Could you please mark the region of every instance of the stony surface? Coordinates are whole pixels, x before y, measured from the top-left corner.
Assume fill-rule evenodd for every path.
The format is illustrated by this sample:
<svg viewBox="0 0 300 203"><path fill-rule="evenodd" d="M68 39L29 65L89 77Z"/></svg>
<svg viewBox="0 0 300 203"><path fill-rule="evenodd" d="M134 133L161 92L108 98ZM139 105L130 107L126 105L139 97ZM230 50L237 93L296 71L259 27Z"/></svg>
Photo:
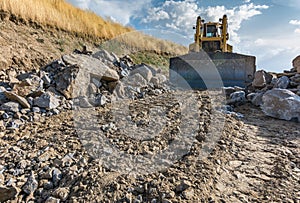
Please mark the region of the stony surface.
<svg viewBox="0 0 300 203"><path fill-rule="evenodd" d="M187 153L164 169L144 174L135 174L121 173L108 167L93 155L84 144L80 130L88 129L89 135L95 126L91 126L89 120L84 120L80 129L75 121L80 115L74 110L81 105L96 118L96 127L101 125L101 130L112 145L126 153L135 155L155 153L167 147L183 129L182 125L190 126L178 109L183 102L176 102L172 96L172 91L165 86L165 78L151 69L152 78L146 79L140 74L146 82L142 87L132 87L126 83L126 79L136 67L128 57L119 58L114 54L101 50L95 55L82 56L77 53L78 58L94 58L118 74L119 81L103 80L97 76L88 75L88 81L84 80L84 94L74 98L72 87L73 76L77 78L80 67L77 62L66 64L52 48L57 36L51 38L44 35L40 28L29 29L25 26L13 24L10 33L0 28L0 44L4 54L0 56L0 62L5 68L0 73L0 100L1 104L0 117L0 201L17 202L46 202L50 203L65 202L186 202L299 202L300 152L299 123L275 119L267 116L258 108L249 103L226 105L226 114L218 113L226 122L221 130L220 137L212 142L210 130L214 128L219 119L212 119L212 100L207 91L194 91L197 99L196 111L199 115L199 128L195 135L193 144ZM136 126L137 131L149 125L149 121L154 121L160 128L149 128L153 131L163 129L162 134L151 139L143 134L137 139L127 134L120 133L120 128L128 120ZM265 79L266 84L264 87L244 89L233 87L224 90L229 100L231 94L238 96L230 98L254 98L248 93L263 94L273 88L278 79ZM117 123L112 123L111 102L127 98L130 117ZM35 105L35 100L43 95L49 93L59 100L59 105L52 109ZM297 93L299 89L297 71L289 72L275 75L279 78L285 76L290 80L289 88ZM6 90L26 99L31 108L20 104L5 96ZM148 109L156 105L155 112L166 107L167 119L162 120ZM215 143L207 156L201 156L206 142ZM6 44L21 36L26 43L12 42L11 47ZM196 114L188 113L184 114L193 118ZM121 167L125 164L120 161L116 163ZM34 35L32 42L25 41ZM99 141L99 133L94 138ZM26 74L34 68L37 70ZM124 106L119 106L122 111Z"/></svg>

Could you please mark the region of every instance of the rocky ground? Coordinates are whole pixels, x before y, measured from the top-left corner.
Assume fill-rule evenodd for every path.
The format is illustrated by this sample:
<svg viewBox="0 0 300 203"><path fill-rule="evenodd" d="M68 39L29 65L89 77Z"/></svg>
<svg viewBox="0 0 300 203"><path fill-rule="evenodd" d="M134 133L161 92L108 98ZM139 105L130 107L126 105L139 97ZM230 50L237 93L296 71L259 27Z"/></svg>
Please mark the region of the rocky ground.
<svg viewBox="0 0 300 203"><path fill-rule="evenodd" d="M297 96L299 88L297 68L282 75L270 76L264 72L257 73L251 89L229 88L224 90L228 97L226 110L216 110L210 92L206 91L193 91L190 95L173 89L167 82L167 78L158 71L144 64L135 65L127 56L121 58L103 50L91 53L85 50L60 56L60 47L50 48L56 46L53 42L60 33L54 32L52 37L48 32L6 20L1 22L0 38L3 62L0 77L1 127L0 140L0 202L166 202L300 202L300 133L298 108L293 109L299 100ZM160 162L164 167L157 169L153 166L159 165L158 160L149 163L123 159L115 163L113 159L108 160L103 158L110 158L111 151L100 147L104 138L119 150L135 157L154 157L176 140L180 132L188 133L194 123L189 120L190 116L197 119L197 131L193 133L191 144L181 157L170 163ZM286 100L295 102L281 120L269 116L278 117L282 116L272 109L260 110L268 107L265 95L273 91L280 91L280 99L288 90ZM224 121L216 140L211 133L211 129L215 129L217 121ZM124 119L114 120L117 115L124 113L125 106L129 108ZM210 143L211 150L208 156L202 153ZM147 126L155 137L145 137ZM152 114L149 108L158 112L162 111L164 115ZM191 98L195 98L194 103L185 111ZM147 166L138 172L129 173L141 166ZM278 101L275 92L273 101ZM74 39L68 35L63 39ZM177 146L186 141L182 139ZM139 137L131 136L136 132ZM127 128L130 122L132 129ZM156 124L151 129L151 123Z"/></svg>

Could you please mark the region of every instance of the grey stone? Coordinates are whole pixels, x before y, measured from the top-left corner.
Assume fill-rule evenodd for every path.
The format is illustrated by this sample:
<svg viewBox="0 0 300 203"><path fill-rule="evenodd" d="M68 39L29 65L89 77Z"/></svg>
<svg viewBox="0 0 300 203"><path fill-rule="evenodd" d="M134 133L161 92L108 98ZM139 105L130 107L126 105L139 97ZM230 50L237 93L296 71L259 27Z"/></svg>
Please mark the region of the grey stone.
<svg viewBox="0 0 300 203"><path fill-rule="evenodd" d="M2 118L5 119L11 118L10 117L7 113L3 113L5 114L2 114Z"/></svg>
<svg viewBox="0 0 300 203"><path fill-rule="evenodd" d="M22 189L25 193L29 195L29 194L33 194L37 188L38 187L38 183L35 178L34 172L32 170L31 173L27 180L27 181L22 188Z"/></svg>
<svg viewBox="0 0 300 203"><path fill-rule="evenodd" d="M91 78L97 79L99 81L103 80L108 82L115 81L119 80L119 76L117 72L109 67L99 60L90 56L82 55L76 55L72 54L70 55L66 55L62 57L64 61L68 64L75 65L79 68L76 76L76 80L72 77L74 79L69 79L62 90L58 89L60 91L64 94L67 99L74 98L82 96L88 96L88 86L91 82ZM64 77L71 78L66 76Z"/></svg>
<svg viewBox="0 0 300 203"><path fill-rule="evenodd" d="M93 83L90 83L88 87L88 94L90 95L97 94L97 90L98 90L97 86Z"/></svg>
<svg viewBox="0 0 300 203"><path fill-rule="evenodd" d="M291 76L291 80L298 83L299 81L300 83L300 73L298 74L297 74L292 77Z"/></svg>
<svg viewBox="0 0 300 203"><path fill-rule="evenodd" d="M270 90L265 93L262 98L263 102L263 104L261 107L264 113L269 116L276 118L287 120L296 119L300 122L300 97L289 90L276 88L271 90Z"/></svg>
<svg viewBox="0 0 300 203"><path fill-rule="evenodd" d="M58 186L59 183L62 178L62 173L59 169L55 168L52 170L52 181L54 185L54 186Z"/></svg>
<svg viewBox="0 0 300 203"><path fill-rule="evenodd" d="M91 103L93 104L92 100L90 104L90 102L87 97L79 97L81 98L76 98L78 99L74 100L76 106L80 106L82 108L90 108L92 107Z"/></svg>
<svg viewBox="0 0 300 203"><path fill-rule="evenodd" d="M258 70L260 71L256 71L254 77L254 79L252 83L252 86L256 88L261 88L265 86L266 86L267 82L266 83L265 72L264 70Z"/></svg>
<svg viewBox="0 0 300 203"><path fill-rule="evenodd" d="M230 99L227 102L227 104L240 104L245 102L246 101L245 92L243 91L238 91L236 92L235 92L230 95Z"/></svg>
<svg viewBox="0 0 300 203"><path fill-rule="evenodd" d="M289 78L287 76L283 76L279 78L276 83L274 87L276 88L285 89L287 88L290 82Z"/></svg>
<svg viewBox="0 0 300 203"><path fill-rule="evenodd" d="M6 201L15 199L17 195L19 192L17 188L15 187L10 187L0 186L0 202L6 202Z"/></svg>
<svg viewBox="0 0 300 203"><path fill-rule="evenodd" d="M98 88L102 86L102 84L99 80L95 78L91 78L91 82L95 85L96 85L97 89Z"/></svg>
<svg viewBox="0 0 300 203"><path fill-rule="evenodd" d="M45 85L49 86L51 84L51 80L49 76L46 74L44 74L42 78L43 81Z"/></svg>
<svg viewBox="0 0 300 203"><path fill-rule="evenodd" d="M57 108L60 104L60 100L53 95L54 94L50 92L46 92L44 93L39 97L35 99L34 100L34 105L35 105L42 108L51 109Z"/></svg>
<svg viewBox="0 0 300 203"><path fill-rule="evenodd" d="M19 128L20 125L21 124L15 121L10 121L9 123L8 121L7 128L9 130L14 130L18 128Z"/></svg>
<svg viewBox="0 0 300 203"><path fill-rule="evenodd" d="M32 112L37 113L39 113L41 111L39 107L33 107L32 110Z"/></svg>
<svg viewBox="0 0 300 203"><path fill-rule="evenodd" d="M90 56L82 55L77 55L71 54L69 55L65 55L61 58L68 64L74 65L76 64L85 72L91 74L96 78L101 80L102 79L105 81L115 81L119 80L119 76L117 72L116 71L111 69L99 60Z"/></svg>
<svg viewBox="0 0 300 203"><path fill-rule="evenodd" d="M142 64L137 66L136 66L134 70L131 71L131 75L140 74L147 82L151 82L150 81L153 75L152 72L148 66L144 64Z"/></svg>
<svg viewBox="0 0 300 203"><path fill-rule="evenodd" d="M100 99L100 105L103 106L106 104L107 100L107 99L103 94Z"/></svg>
<svg viewBox="0 0 300 203"><path fill-rule="evenodd" d="M117 98L121 98L121 99L125 97L125 91L124 86L122 82L119 82L116 87L114 91L115 95L116 93Z"/></svg>
<svg viewBox="0 0 300 203"><path fill-rule="evenodd" d="M1 105L0 110L2 110L8 112L12 112L14 113L19 112L20 108L20 104L16 102L11 102L13 101L9 102L8 102Z"/></svg>
<svg viewBox="0 0 300 203"><path fill-rule="evenodd" d="M175 190L177 191L175 192L181 192L189 188L190 186L191 188L191 182L186 180L183 180L177 185Z"/></svg>
<svg viewBox="0 0 300 203"><path fill-rule="evenodd" d="M137 73L136 73L132 76L128 77L126 81L123 82L126 84L128 84L134 87L143 87L147 86L147 81L141 74Z"/></svg>
<svg viewBox="0 0 300 203"><path fill-rule="evenodd" d="M94 53L92 56L93 57L97 59L101 60L103 59L112 63L117 62L117 59L115 55L111 54L105 50L101 50L99 51Z"/></svg>
<svg viewBox="0 0 300 203"><path fill-rule="evenodd" d="M18 102L22 107L26 108L30 108L30 105L28 101L23 97L19 96L16 94L15 93L6 91L5 94L5 95L9 100Z"/></svg>
<svg viewBox="0 0 300 203"><path fill-rule="evenodd" d="M159 87L160 86L160 82L159 78L158 78L154 76L155 77L152 77L150 82L154 84L153 85L156 87Z"/></svg>

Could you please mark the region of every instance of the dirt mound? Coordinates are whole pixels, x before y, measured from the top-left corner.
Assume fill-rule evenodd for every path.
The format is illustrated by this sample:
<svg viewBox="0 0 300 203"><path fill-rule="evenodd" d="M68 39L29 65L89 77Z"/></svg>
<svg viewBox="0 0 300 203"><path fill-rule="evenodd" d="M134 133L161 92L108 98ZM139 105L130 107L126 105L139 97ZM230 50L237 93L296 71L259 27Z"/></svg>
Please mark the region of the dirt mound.
<svg viewBox="0 0 300 203"><path fill-rule="evenodd" d="M90 42L67 32L43 27L33 23L28 26L15 18L14 22L8 19L10 18L6 18L2 21L0 21L0 48L1 52L0 61L0 65L2 72L11 68L19 72L24 71L39 70L41 66L43 66L52 61L58 58L63 54L72 52L75 49L81 49L83 43L93 49L94 45Z"/></svg>

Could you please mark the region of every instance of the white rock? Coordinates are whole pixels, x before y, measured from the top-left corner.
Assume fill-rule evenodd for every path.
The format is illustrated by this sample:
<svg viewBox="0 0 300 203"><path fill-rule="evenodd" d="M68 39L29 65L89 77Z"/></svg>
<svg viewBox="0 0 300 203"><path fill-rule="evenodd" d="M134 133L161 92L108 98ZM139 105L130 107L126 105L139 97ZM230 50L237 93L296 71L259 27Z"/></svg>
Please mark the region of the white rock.
<svg viewBox="0 0 300 203"><path fill-rule="evenodd" d="M275 88L266 92L262 97L263 103L261 107L264 113L269 116L276 118L287 120L296 119L300 122L300 96L299 96L288 90Z"/></svg>

